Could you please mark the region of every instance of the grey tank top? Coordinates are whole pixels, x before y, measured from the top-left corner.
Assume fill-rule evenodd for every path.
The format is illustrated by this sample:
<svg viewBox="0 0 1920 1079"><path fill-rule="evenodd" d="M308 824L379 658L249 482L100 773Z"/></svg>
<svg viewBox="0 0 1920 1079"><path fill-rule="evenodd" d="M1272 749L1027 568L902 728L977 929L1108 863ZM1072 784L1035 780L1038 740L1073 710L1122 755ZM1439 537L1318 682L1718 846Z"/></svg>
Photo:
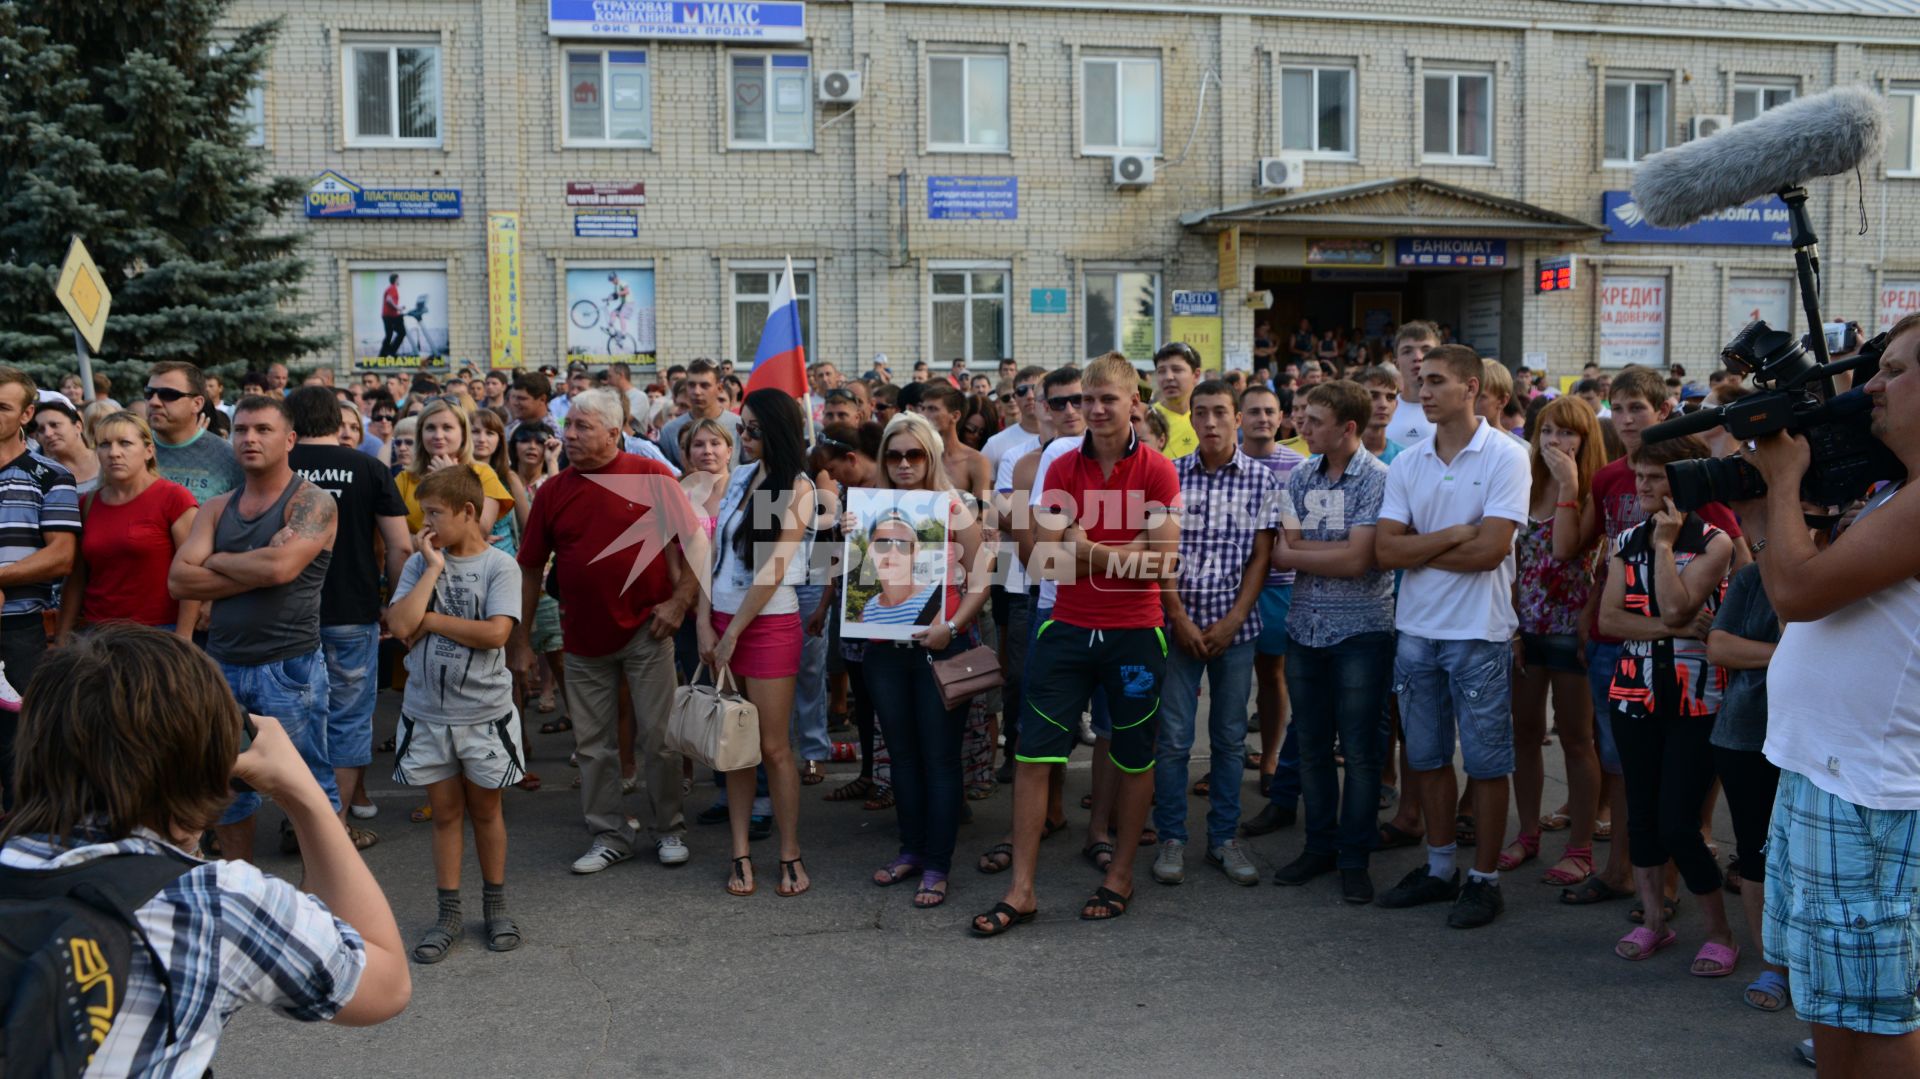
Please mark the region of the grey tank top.
<svg viewBox="0 0 1920 1079"><path fill-rule="evenodd" d="M283 585L246 592L214 602L209 625L208 652L219 661L239 665L259 665L313 653L319 649L321 590L331 558L331 550L324 550L290 582ZM214 529L214 551L223 553L244 552L264 548L285 525L285 510L292 498L308 481L296 475L276 502L257 518L243 518L238 510L242 490L234 491Z"/></svg>

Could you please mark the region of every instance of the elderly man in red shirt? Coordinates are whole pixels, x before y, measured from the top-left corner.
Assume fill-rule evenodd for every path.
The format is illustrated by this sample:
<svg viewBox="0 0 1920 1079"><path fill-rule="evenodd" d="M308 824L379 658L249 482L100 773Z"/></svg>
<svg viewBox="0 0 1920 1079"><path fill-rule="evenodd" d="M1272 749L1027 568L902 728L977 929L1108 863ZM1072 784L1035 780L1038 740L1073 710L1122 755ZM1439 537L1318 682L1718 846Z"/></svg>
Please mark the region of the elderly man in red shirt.
<svg viewBox="0 0 1920 1079"><path fill-rule="evenodd" d="M626 678L637 724L636 736L658 858L663 865L683 865L690 857L684 844L680 757L663 746L674 691L673 636L697 597L698 580L677 540L703 535L685 495L669 470L657 462L621 451L622 404L611 390L595 389L577 395L565 423L564 443L570 465L539 488L519 547L525 609L532 610L544 585L549 559L553 560L561 598L566 704L576 737L583 811L593 844L571 867L576 874L594 873L632 857L635 839L623 807L617 745L619 678ZM515 670L529 670L535 659L524 620L515 626L508 659Z"/></svg>

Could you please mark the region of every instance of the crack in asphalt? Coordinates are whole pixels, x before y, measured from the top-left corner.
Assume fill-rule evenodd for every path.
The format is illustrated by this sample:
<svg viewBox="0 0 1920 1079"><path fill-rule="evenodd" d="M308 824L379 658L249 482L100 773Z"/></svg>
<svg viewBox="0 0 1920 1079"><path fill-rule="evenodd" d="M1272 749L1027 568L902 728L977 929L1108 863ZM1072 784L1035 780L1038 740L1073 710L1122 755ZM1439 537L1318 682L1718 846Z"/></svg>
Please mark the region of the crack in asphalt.
<svg viewBox="0 0 1920 1079"><path fill-rule="evenodd" d="M578 962L576 947L566 946L561 948L569 964L576 972L582 981L591 986L600 996L605 1012L605 1019L599 1044L592 1054L584 1063L580 1074L584 1077L590 1074L593 1067L605 1054L609 1046L614 1018L614 1006L609 991Z"/></svg>

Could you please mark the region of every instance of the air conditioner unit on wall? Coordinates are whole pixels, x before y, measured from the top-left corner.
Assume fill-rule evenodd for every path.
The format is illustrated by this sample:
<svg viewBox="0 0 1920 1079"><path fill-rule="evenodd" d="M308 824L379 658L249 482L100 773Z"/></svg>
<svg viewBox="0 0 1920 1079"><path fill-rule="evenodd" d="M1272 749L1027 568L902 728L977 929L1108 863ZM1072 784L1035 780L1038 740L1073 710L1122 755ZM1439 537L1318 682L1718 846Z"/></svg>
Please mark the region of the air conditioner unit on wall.
<svg viewBox="0 0 1920 1079"><path fill-rule="evenodd" d="M863 77L860 71L846 70L822 71L818 77L817 98L821 103L850 104L861 101L863 90Z"/></svg>
<svg viewBox="0 0 1920 1079"><path fill-rule="evenodd" d="M1698 139L1707 137L1733 125L1732 115L1722 114L1702 114L1689 117L1689 139Z"/></svg>
<svg viewBox="0 0 1920 1079"><path fill-rule="evenodd" d="M1297 156L1262 157L1257 164L1256 186L1263 191L1277 191L1296 190L1302 188L1305 182L1305 161Z"/></svg>
<svg viewBox="0 0 1920 1079"><path fill-rule="evenodd" d="M1112 157L1112 181L1115 185L1124 187L1149 185L1154 181L1155 169L1155 161L1151 155L1143 154L1123 154Z"/></svg>

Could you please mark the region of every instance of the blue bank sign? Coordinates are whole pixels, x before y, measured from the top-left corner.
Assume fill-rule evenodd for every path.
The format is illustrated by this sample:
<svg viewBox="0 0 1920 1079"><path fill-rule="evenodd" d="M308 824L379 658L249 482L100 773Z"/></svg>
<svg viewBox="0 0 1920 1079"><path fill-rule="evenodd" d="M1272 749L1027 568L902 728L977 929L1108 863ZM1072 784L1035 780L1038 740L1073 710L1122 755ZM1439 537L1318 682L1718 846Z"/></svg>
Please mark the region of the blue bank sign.
<svg viewBox="0 0 1920 1079"><path fill-rule="evenodd" d="M1398 238L1395 244L1395 265L1402 268L1425 269L1505 269L1508 265L1507 241L1503 239L1473 238Z"/></svg>
<svg viewBox="0 0 1920 1079"><path fill-rule="evenodd" d="M357 185L335 171L327 171L317 178L309 188L305 208L306 216L313 218L363 219L368 218L410 218L455 219L462 217L462 197L460 189L418 188L374 188Z"/></svg>
<svg viewBox="0 0 1920 1079"><path fill-rule="evenodd" d="M805 42L805 3L771 0L764 2L700 2L696 0L549 0L549 35L555 37L617 39L674 39L776 42Z"/></svg>
<svg viewBox="0 0 1920 1079"><path fill-rule="evenodd" d="M938 220L1014 220L1018 218L1018 178L1011 176L928 176L927 181L928 218Z"/></svg>
<svg viewBox="0 0 1920 1079"><path fill-rule="evenodd" d="M1603 223L1609 229L1604 242L1699 245L1784 246L1790 245L1790 222L1788 209L1777 196L1769 196L1716 213L1693 224L1676 229L1661 229L1646 223L1629 191L1605 191L1603 195Z"/></svg>

